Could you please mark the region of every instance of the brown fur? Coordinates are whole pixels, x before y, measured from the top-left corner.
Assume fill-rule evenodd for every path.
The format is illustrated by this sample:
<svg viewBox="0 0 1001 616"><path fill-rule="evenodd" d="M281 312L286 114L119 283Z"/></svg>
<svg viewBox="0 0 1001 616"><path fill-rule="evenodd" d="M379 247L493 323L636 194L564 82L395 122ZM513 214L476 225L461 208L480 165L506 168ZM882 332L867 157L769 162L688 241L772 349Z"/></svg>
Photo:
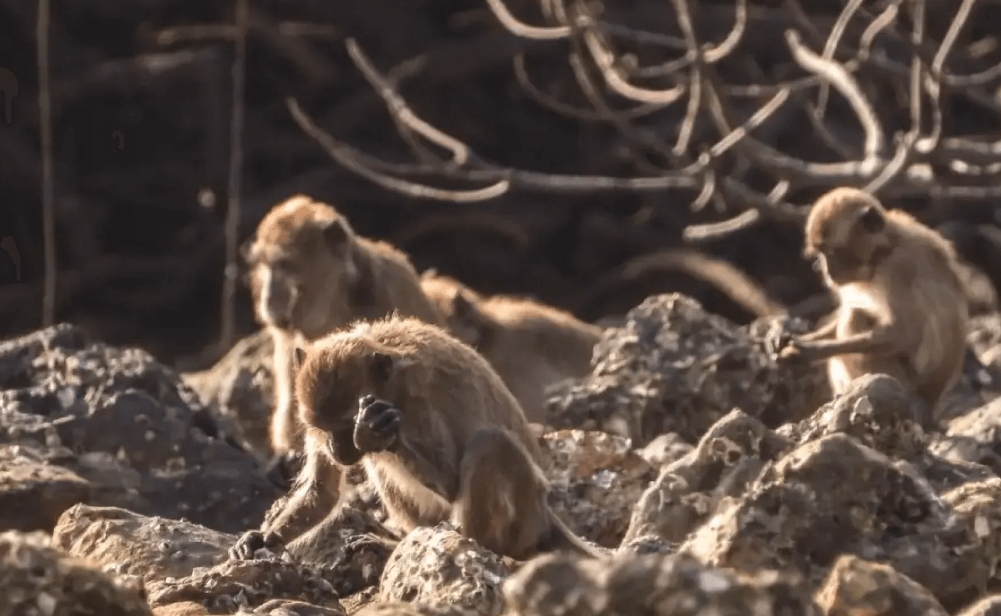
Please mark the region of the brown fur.
<svg viewBox="0 0 1001 616"><path fill-rule="evenodd" d="M382 320L357 323L352 329L336 332L297 353L301 362L296 373L296 391L302 423L329 436L324 446L314 442L306 453L308 459L326 458L347 466L362 461L393 522L402 532L447 520L488 549L513 558L526 558L541 551L566 548L591 556L595 553L569 530L549 508L546 499L548 484L537 464L541 453L517 402L484 358L441 328L412 318L393 317ZM323 483L307 476L298 484L302 502ZM389 432L373 428L385 418L398 422ZM289 532L272 528L268 531L290 540ZM321 525L309 533L336 532ZM295 507L296 497L291 497L288 504Z"/></svg>
<svg viewBox="0 0 1001 616"><path fill-rule="evenodd" d="M314 340L359 318L380 318L394 311L438 324L440 317L421 289L417 274L406 255L387 243L368 239L355 234L347 219L334 208L303 195L296 195L272 208L259 224L253 241L244 254L251 269L250 282L256 317L261 324L270 329L274 337L275 407L272 417L271 442L274 453L283 454L294 448L301 435L294 420L291 374L291 355L294 345Z"/></svg>
<svg viewBox="0 0 1001 616"><path fill-rule="evenodd" d="M567 378L581 377L589 373L593 349L602 336L603 328L580 321L569 312L529 299L504 295L482 296L453 278L429 270L421 274L421 283L426 295L435 303L451 333L474 348L487 359L520 403L529 421L544 423L544 391L548 385Z"/></svg>
<svg viewBox="0 0 1001 616"><path fill-rule="evenodd" d="M946 239L901 210L885 210L877 199L855 188L837 188L823 195L812 208L805 226L805 254L815 257L826 284L838 294L841 302L836 320L793 343L793 351L815 359L827 359L832 388L837 393L844 391L852 379L868 373L886 373L898 379L926 403L933 414L943 394L958 380L965 354L968 317L967 299L957 270L955 250Z"/></svg>

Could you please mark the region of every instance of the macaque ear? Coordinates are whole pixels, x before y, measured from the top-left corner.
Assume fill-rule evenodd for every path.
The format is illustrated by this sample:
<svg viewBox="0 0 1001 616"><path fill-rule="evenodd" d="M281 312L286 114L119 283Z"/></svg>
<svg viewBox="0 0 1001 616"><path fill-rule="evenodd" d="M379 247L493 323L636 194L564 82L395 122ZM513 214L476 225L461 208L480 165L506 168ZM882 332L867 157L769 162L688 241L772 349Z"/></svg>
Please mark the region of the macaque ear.
<svg viewBox="0 0 1001 616"><path fill-rule="evenodd" d="M292 362L293 370L297 371L301 368L304 361L306 353L305 350L300 347L296 347L293 352Z"/></svg>
<svg viewBox="0 0 1001 616"><path fill-rule="evenodd" d="M458 318L472 318L477 314L478 310L474 303L461 289L457 289L452 300L454 314Z"/></svg>
<svg viewBox="0 0 1001 616"><path fill-rule="evenodd" d="M330 221L326 222L322 228L322 232L325 243L331 248L338 248L344 245L352 235L352 231L344 220L338 217Z"/></svg>
<svg viewBox="0 0 1001 616"><path fill-rule="evenodd" d="M859 219L859 221L863 229L870 233L876 233L881 231L885 226L885 220L881 211L874 206L869 205L865 208Z"/></svg>
<svg viewBox="0 0 1001 616"><path fill-rule="evenodd" d="M385 381L389 379L395 368L395 361L394 357L388 354L379 352L374 352L372 358L372 370L375 377L381 381Z"/></svg>

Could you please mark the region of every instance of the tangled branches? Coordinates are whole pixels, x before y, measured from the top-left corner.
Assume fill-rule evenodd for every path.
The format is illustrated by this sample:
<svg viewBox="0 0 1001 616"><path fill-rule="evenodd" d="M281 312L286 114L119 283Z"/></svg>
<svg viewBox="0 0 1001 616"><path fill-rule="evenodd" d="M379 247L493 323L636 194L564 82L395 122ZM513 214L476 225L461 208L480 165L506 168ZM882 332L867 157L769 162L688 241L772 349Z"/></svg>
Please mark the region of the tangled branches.
<svg viewBox="0 0 1001 616"><path fill-rule="evenodd" d="M991 179L1001 168L1001 140L983 133L983 126L963 126L964 108L990 115L1001 109L994 93L1001 79L998 49L965 33L979 0L926 6L926 0L887 0L864 7L864 0L848 0L837 19L809 15L797 0L786 0L784 11L755 6L748 0L738 0L728 9L688 0L670 0L671 15L659 20L644 19L624 8L603 6L592 0L538 0L538 26L514 15L503 0L485 0L493 16L510 34L567 50L568 73L588 107L558 99L532 80L528 51L519 51L510 62L524 93L553 112L583 122L602 123L614 127L631 160L635 177L551 175L488 161L466 143L423 121L399 93L401 76L381 72L354 39L346 42L351 60L385 104L417 163L388 163L340 141L319 127L293 99L287 102L294 118L339 164L381 186L415 198L467 203L490 200L515 189L556 193L584 193L600 191L668 191L677 193L697 211L712 203L726 220L687 227L684 238L693 241L727 235L764 219L799 222L805 213L792 200L804 201L835 185L852 185L891 198L926 195L939 199L985 199L1001 194ZM676 23L676 31L659 33L636 28L632 23L668 22ZM783 128L805 118L810 129L783 140ZM938 42L931 42L938 23L949 24ZM464 188L436 188L435 180L460 183ZM909 110L907 124L895 120L901 106Z"/></svg>

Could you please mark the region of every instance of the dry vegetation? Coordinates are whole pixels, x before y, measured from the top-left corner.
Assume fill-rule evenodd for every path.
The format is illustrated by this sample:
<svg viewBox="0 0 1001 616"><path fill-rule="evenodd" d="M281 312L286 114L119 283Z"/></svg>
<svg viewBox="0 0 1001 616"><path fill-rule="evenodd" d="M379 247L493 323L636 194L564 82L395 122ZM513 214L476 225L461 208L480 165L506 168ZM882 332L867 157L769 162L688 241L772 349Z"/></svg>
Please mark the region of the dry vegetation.
<svg viewBox="0 0 1001 616"><path fill-rule="evenodd" d="M217 338L244 334L252 328L245 292L232 273L222 294L225 265L270 205L296 191L339 204L364 233L396 240L421 268L433 266L487 292L532 293L590 319L627 309L652 292L669 288L691 293L716 311L745 322L750 314L705 282L634 265L651 252L686 245L736 262L776 300L794 306L820 290L806 263L798 260L804 205L832 185L859 185L948 229L964 254L990 273L998 257L991 203L997 192L1001 47L994 28L1000 7L985 0L816 3L648 1L603 4L574 0L367 2L203 3L164 0L129 6L86 0L53 4L49 30L53 169L48 172L40 155L39 59L34 55L36 4L11 2L0 8L0 36L15 43L9 62L22 88L1 148L7 208L0 216L3 234L16 237L25 264L23 284L13 283L13 268L2 269L5 336L38 326L46 261L39 191L50 175L59 270L54 301L56 319L80 322L108 341L141 343L166 360L193 353ZM113 131L125 132L125 146L119 150Z"/></svg>

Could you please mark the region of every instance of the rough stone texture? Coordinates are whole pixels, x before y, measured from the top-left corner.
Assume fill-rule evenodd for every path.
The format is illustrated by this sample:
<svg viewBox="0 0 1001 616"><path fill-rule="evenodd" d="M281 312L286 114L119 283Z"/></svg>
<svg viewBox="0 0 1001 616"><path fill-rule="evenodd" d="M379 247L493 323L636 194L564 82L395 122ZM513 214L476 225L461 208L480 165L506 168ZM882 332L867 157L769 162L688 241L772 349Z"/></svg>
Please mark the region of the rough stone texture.
<svg viewBox="0 0 1001 616"><path fill-rule="evenodd" d="M833 567L823 587L816 594L816 600L828 616L851 616L862 614L869 616L947 616L948 612L940 604L925 588L886 565L870 562L851 555L846 555L839 558Z"/></svg>
<svg viewBox="0 0 1001 616"><path fill-rule="evenodd" d="M758 571L753 574L736 573L704 566L690 558L672 555L653 554L640 556L621 556L606 562L583 560L564 555L548 555L532 560L510 577L503 587L510 616L547 616L555 614L571 614L575 616L624 616L635 614L654 616L769 616L819 616L820 612L807 591L795 576L785 576L774 571Z"/></svg>
<svg viewBox="0 0 1001 616"><path fill-rule="evenodd" d="M204 404L214 406L220 414L232 420L237 428L238 439L263 460L270 456L269 425L273 396L273 342L269 332L264 328L236 343L227 354L208 370L181 374L184 381L195 391Z"/></svg>
<svg viewBox="0 0 1001 616"><path fill-rule="evenodd" d="M740 496L748 484L756 478L764 466L792 447L792 442L772 432L758 420L735 409L719 420L687 455L663 468L657 479L649 486L636 503L624 542L630 543L644 537L652 537L680 543L693 530L715 512L723 500Z"/></svg>
<svg viewBox="0 0 1001 616"><path fill-rule="evenodd" d="M214 418L176 374L139 349L117 348L88 341L77 327L59 325L0 344L0 443L29 443L48 448L64 446L74 452L106 453L137 473L140 478L135 494L108 494L108 490L92 493L89 503L117 505L127 500L141 513L177 518L185 517L215 529L234 532L258 524L267 506L279 494L276 486L267 481L255 460L226 437L228 423ZM95 459L88 460L92 473L101 474ZM105 476L110 466L105 460Z"/></svg>
<svg viewBox="0 0 1001 616"><path fill-rule="evenodd" d="M426 605L401 602L394 602L390 603L381 603L370 605L355 613L355 616L474 616L476 613L454 606L444 606L434 607Z"/></svg>
<svg viewBox="0 0 1001 616"><path fill-rule="evenodd" d="M640 448L662 433L675 432L688 442L696 442L716 420L737 407L771 427L809 415L830 395L825 373L815 365L796 362L779 364L775 359L776 340L784 333L806 331L804 322L777 319L756 321L747 327L739 327L722 318L708 313L695 300L676 294L652 296L628 313L624 328L608 330L594 349L591 375L554 384L547 392L548 422L557 427L598 430L631 438Z"/></svg>
<svg viewBox="0 0 1001 616"><path fill-rule="evenodd" d="M386 564L380 584L380 600L384 602L400 601L438 607L456 606L483 616L492 616L500 613L503 608L501 585L509 571L503 559L456 532L448 523L441 523L434 527L418 527L405 536Z"/></svg>
<svg viewBox="0 0 1001 616"><path fill-rule="evenodd" d="M90 615L113 616L150 616L151 612L142 595L141 587L132 581L111 577L77 559L68 556L52 546L48 537L42 532L23 533L8 531L0 535L0 616L79 616Z"/></svg>
<svg viewBox="0 0 1001 616"><path fill-rule="evenodd" d="M627 529L633 506L646 486L656 475L656 471L641 457L631 450L628 439L600 432L585 432L577 430L562 430L545 434L542 439L545 472L552 488L549 500L554 511L579 535L602 546L612 548L618 546Z"/></svg>
<svg viewBox="0 0 1001 616"><path fill-rule="evenodd" d="M975 582L989 576L997 562L977 534L909 463L894 461L845 434L832 434L792 450L767 469L742 496L689 536L680 550L712 565L748 570L772 568L802 573L817 584L840 554L854 554L869 560L884 561L930 590L943 603L969 593Z"/></svg>
<svg viewBox="0 0 1001 616"><path fill-rule="evenodd" d="M24 531L40 530L51 531L62 512L76 503L87 502L91 497L91 486L87 481L68 468L48 463L41 451L36 447L13 445L0 445L0 528Z"/></svg>
<svg viewBox="0 0 1001 616"><path fill-rule="evenodd" d="M307 563L293 563L277 559L227 561L211 568L196 568L190 576L180 579L170 578L146 584L150 605L154 608L184 601L196 602L204 606L212 613L232 614L241 607L250 608L261 605L272 599L291 599L342 611L335 589L330 580L336 573Z"/></svg>
<svg viewBox="0 0 1001 616"><path fill-rule="evenodd" d="M163 518L143 516L120 508L77 505L64 512L53 532L53 542L71 555L82 557L116 572L140 576L145 582L189 576L196 567L211 567L226 559L228 549L236 540L237 536L212 530L192 523Z"/></svg>

